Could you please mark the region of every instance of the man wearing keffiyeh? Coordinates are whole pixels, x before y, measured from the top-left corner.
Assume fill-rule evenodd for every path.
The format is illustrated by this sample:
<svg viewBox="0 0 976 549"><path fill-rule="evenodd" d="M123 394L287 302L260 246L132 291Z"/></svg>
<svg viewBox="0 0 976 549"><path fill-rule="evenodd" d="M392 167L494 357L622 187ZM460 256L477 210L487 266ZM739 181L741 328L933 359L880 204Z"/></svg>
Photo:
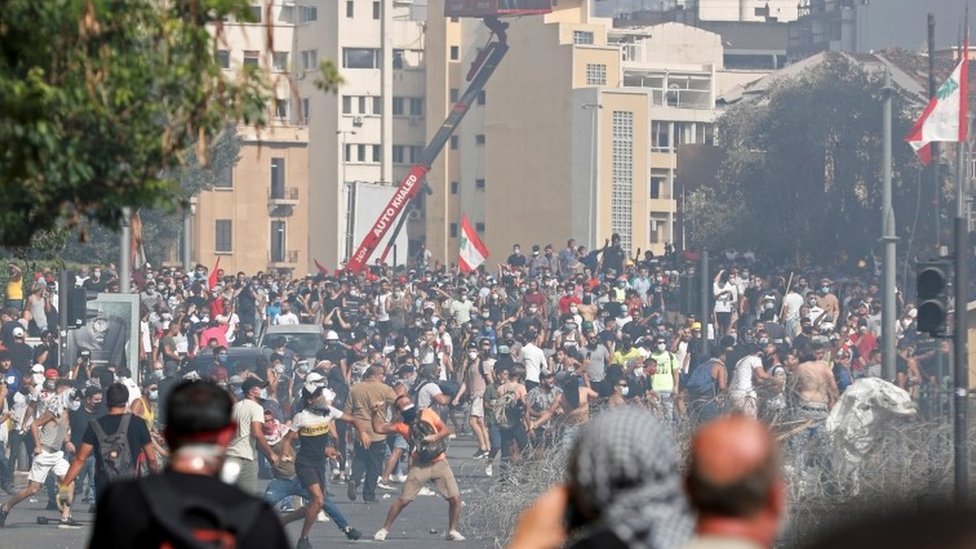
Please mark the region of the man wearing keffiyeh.
<svg viewBox="0 0 976 549"><path fill-rule="evenodd" d="M569 461L568 486L554 488L536 502L521 518L510 549L537 549L567 545L575 549L600 548L670 549L680 547L690 539L694 524L694 517L682 488L676 453L672 442L654 415L647 411L628 407L608 411L590 422L577 440ZM569 531L562 527L568 517Z"/></svg>

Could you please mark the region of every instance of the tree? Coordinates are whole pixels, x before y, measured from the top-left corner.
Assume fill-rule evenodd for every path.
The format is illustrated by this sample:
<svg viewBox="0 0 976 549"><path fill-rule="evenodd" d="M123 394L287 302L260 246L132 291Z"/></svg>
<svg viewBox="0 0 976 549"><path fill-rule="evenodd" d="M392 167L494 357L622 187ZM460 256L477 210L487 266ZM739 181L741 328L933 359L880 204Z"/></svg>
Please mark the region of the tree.
<svg viewBox="0 0 976 549"><path fill-rule="evenodd" d="M881 170L881 74L870 73L841 56L828 56L824 63L774 85L763 99L735 104L718 121L718 137L727 151L715 188L696 191L686 201L689 237L694 246L716 249L749 247L782 258L802 256L817 260L835 259L840 255L863 258L875 249L880 234ZM920 169L910 149L898 139L910 126L918 111L912 99L896 93L894 101L893 196L898 232L903 239L916 230Z"/></svg>
<svg viewBox="0 0 976 549"><path fill-rule="evenodd" d="M0 4L0 189L5 201L0 213L0 245L28 246L35 234L90 219L111 229L119 226L122 206L175 209L187 198L171 175L189 160L191 150L202 153L229 121L262 124L266 113L266 84L254 67L246 67L233 81L223 76L214 57L214 31L219 37L222 20L228 16L247 21L250 16L249 0L59 0L7 0Z"/></svg>

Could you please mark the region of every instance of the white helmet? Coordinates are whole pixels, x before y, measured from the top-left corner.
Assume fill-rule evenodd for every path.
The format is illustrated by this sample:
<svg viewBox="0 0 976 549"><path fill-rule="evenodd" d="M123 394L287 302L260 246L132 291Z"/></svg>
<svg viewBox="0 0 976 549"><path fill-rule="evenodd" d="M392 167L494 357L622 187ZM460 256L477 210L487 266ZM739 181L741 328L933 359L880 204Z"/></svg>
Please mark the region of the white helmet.
<svg viewBox="0 0 976 549"><path fill-rule="evenodd" d="M325 334L325 340L328 341L338 341L339 338L337 333L333 330L328 330Z"/></svg>

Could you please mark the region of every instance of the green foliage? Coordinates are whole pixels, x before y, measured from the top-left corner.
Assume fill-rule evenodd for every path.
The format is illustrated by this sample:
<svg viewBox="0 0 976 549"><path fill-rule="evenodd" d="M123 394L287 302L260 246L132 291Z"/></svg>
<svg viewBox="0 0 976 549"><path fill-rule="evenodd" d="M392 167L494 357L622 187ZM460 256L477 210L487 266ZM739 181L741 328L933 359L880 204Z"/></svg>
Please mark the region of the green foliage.
<svg viewBox="0 0 976 549"><path fill-rule="evenodd" d="M0 192L5 200L0 213L0 245L27 247L36 233L72 227L88 219L110 228L118 227L122 207L156 207L172 211L187 198L172 173L187 162L188 151L202 151L232 121L261 124L266 114L266 84L254 70L245 70L232 81L223 76L215 60L213 28L219 36L221 19L229 15L246 21L250 16L248 0L7 0L0 5Z"/></svg>
<svg viewBox="0 0 976 549"><path fill-rule="evenodd" d="M697 191L687 198L689 237L694 246L721 249L727 247L748 247L782 257L806 256L815 259L836 258L841 251L859 257L868 254L876 246L881 229L882 89L881 74L868 73L838 55L792 79L778 82L764 99L736 104L721 117L718 123L719 140L727 149L716 188ZM903 97L894 97L893 195L898 235L903 238L916 230L919 168L911 149L898 138L906 133L917 113Z"/></svg>

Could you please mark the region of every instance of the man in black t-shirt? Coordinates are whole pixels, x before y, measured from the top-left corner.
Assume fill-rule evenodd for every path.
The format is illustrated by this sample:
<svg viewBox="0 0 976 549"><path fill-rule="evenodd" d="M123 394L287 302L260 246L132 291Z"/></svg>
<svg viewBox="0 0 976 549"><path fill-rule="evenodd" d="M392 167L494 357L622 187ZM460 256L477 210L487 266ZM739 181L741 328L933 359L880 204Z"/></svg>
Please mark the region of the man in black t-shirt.
<svg viewBox="0 0 976 549"><path fill-rule="evenodd" d="M76 410L69 410L69 417L70 439L66 446L68 459L73 461L74 456L82 446L84 436L89 427L90 422L102 415L101 410L103 396L101 390L96 387L87 387L83 395L82 405ZM76 492L83 492L85 501L95 502L94 483L94 458L89 456L78 478L83 480L88 477L87 481L81 486L76 486Z"/></svg>
<svg viewBox="0 0 976 549"><path fill-rule="evenodd" d="M220 539L230 535L237 549L287 549L289 545L285 532L270 506L236 487L220 480L219 475L224 463L226 447L237 431L231 416L233 401L227 392L210 382L184 382L173 389L167 404L169 421L166 436L171 452L169 466L163 474L112 483L99 498L95 524L88 547L136 547L185 546L181 539L202 540L204 536Z"/></svg>
<svg viewBox="0 0 976 549"><path fill-rule="evenodd" d="M108 484L106 469L100 450L99 438L92 424L97 423L106 435L110 436L119 432L123 418L127 415L126 408L129 393L127 387L120 383L113 383L105 392L105 401L108 407L108 414L90 423L85 432L80 446L62 484L67 487L73 482L82 469L89 456L95 455L95 491L97 500ZM128 446L131 453L132 475L135 476L135 465L140 453L144 453L150 470L154 472L158 471L158 463L147 424L142 418L129 413L129 421L127 433Z"/></svg>

